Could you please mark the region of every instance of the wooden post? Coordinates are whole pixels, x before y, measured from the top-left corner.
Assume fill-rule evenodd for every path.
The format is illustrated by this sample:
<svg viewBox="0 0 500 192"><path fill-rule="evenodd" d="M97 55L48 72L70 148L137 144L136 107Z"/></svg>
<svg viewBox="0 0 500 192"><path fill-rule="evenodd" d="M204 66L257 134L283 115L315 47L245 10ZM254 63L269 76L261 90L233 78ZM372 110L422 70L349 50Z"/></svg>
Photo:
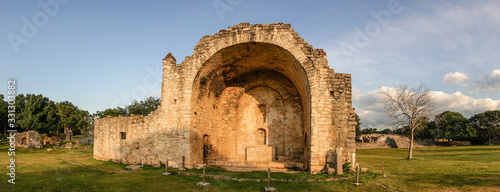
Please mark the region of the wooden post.
<svg viewBox="0 0 500 192"><path fill-rule="evenodd" d="M357 186L361 185L361 183L359 183L359 166L360 165L356 166L356 183L353 184Z"/></svg>
<svg viewBox="0 0 500 192"><path fill-rule="evenodd" d="M169 167L168 162L169 161L167 158L166 162L165 167L166 165L166 171L162 174L166 176L170 175L169 171L168 173L168 165Z"/></svg>
<svg viewBox="0 0 500 192"><path fill-rule="evenodd" d="M273 187L270 187L270 180L271 176L270 178L271 169L269 167L268 170L268 177L267 182L268 180L267 185L267 187L265 187L265 191L275 191L277 190Z"/></svg>
<svg viewBox="0 0 500 192"><path fill-rule="evenodd" d="M357 166L356 171L356 183L359 183L359 166Z"/></svg>
<svg viewBox="0 0 500 192"><path fill-rule="evenodd" d="M204 187L210 185L209 183L205 182L205 165L203 165L203 172L202 176L203 180L202 182L198 182L197 185L200 186Z"/></svg>
<svg viewBox="0 0 500 192"><path fill-rule="evenodd" d="M381 164L382 162L382 175L386 175L384 173L384 164L382 160Z"/></svg>
<svg viewBox="0 0 500 192"><path fill-rule="evenodd" d="M270 188L270 168L268 168L268 188Z"/></svg>
<svg viewBox="0 0 500 192"><path fill-rule="evenodd" d="M384 164L382 160L381 164L382 162L382 175L380 176L385 177L386 177L384 168Z"/></svg>
<svg viewBox="0 0 500 192"><path fill-rule="evenodd" d="M185 156L182 156L182 165L181 170L184 170L185 168Z"/></svg>

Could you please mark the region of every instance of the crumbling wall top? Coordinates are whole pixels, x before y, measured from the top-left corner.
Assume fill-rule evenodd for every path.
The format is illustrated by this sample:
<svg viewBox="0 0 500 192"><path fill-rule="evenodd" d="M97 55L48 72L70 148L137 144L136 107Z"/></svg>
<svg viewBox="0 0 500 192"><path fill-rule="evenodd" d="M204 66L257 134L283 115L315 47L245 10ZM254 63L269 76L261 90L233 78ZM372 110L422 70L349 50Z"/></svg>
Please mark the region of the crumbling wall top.
<svg viewBox="0 0 500 192"><path fill-rule="evenodd" d="M187 56L181 64L190 63L196 60L202 63L208 59L212 55L223 48L245 42L254 42L271 43L282 47L292 52L297 58L300 61L304 59L315 57L320 58L326 58L326 53L321 49L316 49L302 38L299 35L295 30L291 28L291 24L276 23L268 24L270 23L258 24L241 23L221 30L217 33L210 35L203 36L194 48L194 52L191 56ZM328 67L326 65L321 67Z"/></svg>

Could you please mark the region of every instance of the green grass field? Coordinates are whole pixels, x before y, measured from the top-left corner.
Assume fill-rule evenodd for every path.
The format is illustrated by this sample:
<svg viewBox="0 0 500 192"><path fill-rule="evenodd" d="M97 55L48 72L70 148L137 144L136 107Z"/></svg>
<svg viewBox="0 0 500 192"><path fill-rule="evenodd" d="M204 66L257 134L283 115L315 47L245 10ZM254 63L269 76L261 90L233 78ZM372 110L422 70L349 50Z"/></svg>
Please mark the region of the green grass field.
<svg viewBox="0 0 500 192"><path fill-rule="evenodd" d="M416 148L413 160L405 160L407 149L370 149L358 150L358 159L360 166L369 168L368 172L361 175L362 186L356 186L352 184L355 180L354 173L344 174L349 179L336 181L311 183L296 183L272 182L272 186L276 187L280 191L390 191L391 189L401 191L500 191L500 146L473 146L469 147L440 147ZM155 168L147 166L144 170L116 173L124 170L125 165L117 163L98 161L92 159L92 151L80 149L48 151L41 149L16 149L16 184L12 185L6 181L11 177L5 174L9 171L7 168L10 158L7 154L8 145L0 145L0 166L4 167L0 184L0 191L180 191L264 191L265 182L244 182L207 179L211 186L204 188L196 186L196 182L202 181L199 177L176 174L177 169L170 170L175 173L170 176L161 176L164 168ZM208 168L206 174L216 174L242 178L266 178L266 172L238 173L226 172L216 168ZM322 174L312 175L305 173L290 174L286 173L273 173L272 178L282 178L323 179L329 177L340 177ZM380 177L380 161L384 161L387 178ZM71 162L115 174L108 174L71 164L66 162ZM200 170L187 170L192 173ZM382 184L390 189L381 186Z"/></svg>
<svg viewBox="0 0 500 192"><path fill-rule="evenodd" d="M357 150L359 163L363 166L370 168L375 173L380 174L381 161L384 162L387 178L377 180L380 182L392 188L402 191L500 191L500 146L473 146L451 147L429 147L417 148L414 152L414 159L410 160L406 160L408 149L369 149Z"/></svg>

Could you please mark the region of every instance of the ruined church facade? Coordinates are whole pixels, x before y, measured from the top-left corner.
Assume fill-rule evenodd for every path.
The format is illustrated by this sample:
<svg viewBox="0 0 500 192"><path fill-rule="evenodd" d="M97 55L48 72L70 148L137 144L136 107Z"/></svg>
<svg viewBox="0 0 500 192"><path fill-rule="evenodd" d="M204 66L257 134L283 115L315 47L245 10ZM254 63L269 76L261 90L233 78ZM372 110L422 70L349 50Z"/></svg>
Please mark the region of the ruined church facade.
<svg viewBox="0 0 500 192"><path fill-rule="evenodd" d="M336 73L328 65L325 52L321 49L315 49L301 38L289 24L278 23L268 24L253 24L243 23L220 31L212 35L204 36L194 48L194 53L179 64L170 52L163 60L163 78L161 90L161 107L147 116L95 118L94 150L94 158L100 160L110 160L126 163L160 164L168 159L171 166L193 168L203 164L214 165L237 170L250 170L298 168L315 173L326 170L329 165L341 165L347 162L355 163L355 117L351 96L351 74Z"/></svg>

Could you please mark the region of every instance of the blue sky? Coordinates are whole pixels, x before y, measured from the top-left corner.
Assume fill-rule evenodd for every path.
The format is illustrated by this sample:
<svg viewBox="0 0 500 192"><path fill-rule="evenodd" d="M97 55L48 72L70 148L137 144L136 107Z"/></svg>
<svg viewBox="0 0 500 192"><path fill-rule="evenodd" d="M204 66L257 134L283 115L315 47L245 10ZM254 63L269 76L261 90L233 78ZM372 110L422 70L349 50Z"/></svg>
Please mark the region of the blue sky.
<svg viewBox="0 0 500 192"><path fill-rule="evenodd" d="M210 0L204 1L101 1L41 0L37 1L4 1L0 10L0 49L1 81L6 82L10 77L18 80L18 93L42 94L55 101L67 100L92 113L98 110L130 104L133 99L140 100L146 96L159 95L161 76L162 58L171 51L179 63L193 53L193 48L202 36L212 34L233 25L244 22L255 23L290 23L298 34L316 48L321 48L326 51L330 65L336 72L353 74L353 103L362 120L362 127L382 126L384 114L382 98L377 91L403 84L414 86L422 83L433 91L441 111L450 110L463 113L466 117L487 110L500 109L500 6L500 1L331 1L327 0L291 1ZM0 93L5 95L8 91L6 86ZM396 4L397 12L391 8Z"/></svg>

